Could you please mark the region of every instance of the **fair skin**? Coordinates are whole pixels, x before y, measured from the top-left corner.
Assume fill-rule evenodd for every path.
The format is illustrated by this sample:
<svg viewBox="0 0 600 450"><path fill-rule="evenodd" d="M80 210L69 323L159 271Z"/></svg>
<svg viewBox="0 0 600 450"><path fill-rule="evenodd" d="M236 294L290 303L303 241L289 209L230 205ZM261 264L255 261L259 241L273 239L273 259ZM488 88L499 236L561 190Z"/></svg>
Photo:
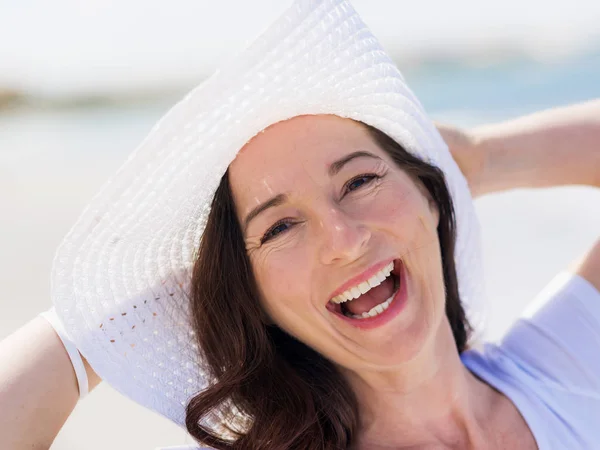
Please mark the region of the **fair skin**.
<svg viewBox="0 0 600 450"><path fill-rule="evenodd" d="M475 197L490 193L517 188L539 188L564 185L584 185L600 187L600 153L598 144L600 133L600 99L565 107L546 110L500 123L488 124L467 131L440 124L438 128L468 181L472 192Z"/></svg>
<svg viewBox="0 0 600 450"><path fill-rule="evenodd" d="M494 124L467 131L439 125L441 132L468 181L475 196L521 186L541 187L556 184L587 184L600 187L600 180L598 143L600 139L600 100L548 111L500 124ZM74 408L78 397L78 389L70 361L60 341L49 324L43 318L35 318L0 343L0 448L23 449L47 449ZM461 393L467 390L473 395L460 397L463 404L452 402L452 410L470 412L464 415L466 421L476 427L483 418L492 417L490 410L496 411L496 417L516 418L517 422L493 420L496 429L514 429L522 424L517 415L503 412L512 409L511 404L459 371L451 383L458 385ZM600 240L571 268L600 289ZM430 428L429 436L443 438L464 436L458 416L453 416L452 420L435 428ZM101 381L86 363L91 390ZM436 336L445 332L440 324L436 329ZM371 437L378 438L376 430L371 428ZM444 368L456 362L444 360ZM478 399L478 388L482 397L492 397L485 400ZM428 448L440 448L440 444L432 444ZM508 444L503 448L518 448L518 444L513 446ZM381 408L391 408L395 405L384 404ZM360 389L362 378L354 384ZM381 405L371 402L373 410ZM450 407L438 410L448 413ZM473 441L479 438L467 435ZM366 377L365 388L370 386ZM382 421L381 427L390 426ZM440 317L432 313L427 317Z"/></svg>
<svg viewBox="0 0 600 450"><path fill-rule="evenodd" d="M79 396L76 378L68 354L54 330L44 318L38 316L0 342L0 412L0 448L19 450L47 450L75 407ZM90 391L101 381L84 359L89 383Z"/></svg>

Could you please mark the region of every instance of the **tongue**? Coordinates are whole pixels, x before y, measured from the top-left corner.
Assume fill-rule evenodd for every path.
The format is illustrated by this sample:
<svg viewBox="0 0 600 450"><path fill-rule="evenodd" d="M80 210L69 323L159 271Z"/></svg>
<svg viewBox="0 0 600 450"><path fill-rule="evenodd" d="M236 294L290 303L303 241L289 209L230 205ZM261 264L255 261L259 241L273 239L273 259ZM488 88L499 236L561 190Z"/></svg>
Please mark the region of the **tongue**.
<svg viewBox="0 0 600 450"><path fill-rule="evenodd" d="M377 305L384 302L392 295L394 286L393 275L384 280L381 284L372 289L353 300L343 303L344 306L351 314L360 315L364 312L367 312Z"/></svg>

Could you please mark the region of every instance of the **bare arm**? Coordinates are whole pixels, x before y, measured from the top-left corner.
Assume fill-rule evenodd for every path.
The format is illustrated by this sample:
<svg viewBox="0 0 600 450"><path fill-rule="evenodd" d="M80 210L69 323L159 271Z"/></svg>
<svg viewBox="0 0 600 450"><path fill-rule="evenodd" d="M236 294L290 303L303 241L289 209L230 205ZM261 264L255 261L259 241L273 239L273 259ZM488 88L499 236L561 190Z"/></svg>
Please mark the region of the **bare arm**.
<svg viewBox="0 0 600 450"><path fill-rule="evenodd" d="M37 317L0 342L0 448L15 450L25 449L29 450L48 449L76 405L79 395L77 383L70 359L62 343L52 327L44 318ZM93 389L101 381L84 359L89 381L89 390Z"/></svg>
<svg viewBox="0 0 600 450"><path fill-rule="evenodd" d="M520 187L544 187L574 184L580 184L600 187L600 99L584 103L547 110L505 122L481 126L467 131L441 125L437 126L459 165L467 177L474 196Z"/></svg>
<svg viewBox="0 0 600 450"><path fill-rule="evenodd" d="M547 110L501 123L487 125L468 130L462 130L454 127L438 124L438 128L465 176L475 197L485 194L520 187L545 187L561 185L578 184L600 187L600 99L584 103ZM600 291L600 239L579 261L572 265L570 269L587 280Z"/></svg>

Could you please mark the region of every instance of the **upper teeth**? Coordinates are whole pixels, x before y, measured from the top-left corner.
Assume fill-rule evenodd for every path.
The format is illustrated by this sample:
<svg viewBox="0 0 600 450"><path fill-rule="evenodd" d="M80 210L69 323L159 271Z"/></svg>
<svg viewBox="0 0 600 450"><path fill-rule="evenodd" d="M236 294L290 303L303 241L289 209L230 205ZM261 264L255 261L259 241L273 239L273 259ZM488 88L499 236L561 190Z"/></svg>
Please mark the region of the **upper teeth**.
<svg viewBox="0 0 600 450"><path fill-rule="evenodd" d="M395 264L391 262L366 281L363 282L358 285L347 290L331 299L332 302L339 304L357 298L368 291L372 288L377 286L390 275Z"/></svg>

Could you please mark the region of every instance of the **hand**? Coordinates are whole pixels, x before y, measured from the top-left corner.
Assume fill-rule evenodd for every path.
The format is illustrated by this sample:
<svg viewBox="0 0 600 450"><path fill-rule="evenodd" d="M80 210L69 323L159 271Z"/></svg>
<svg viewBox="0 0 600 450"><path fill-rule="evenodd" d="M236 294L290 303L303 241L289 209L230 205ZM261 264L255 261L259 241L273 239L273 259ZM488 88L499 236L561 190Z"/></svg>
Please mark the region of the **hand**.
<svg viewBox="0 0 600 450"><path fill-rule="evenodd" d="M473 197L475 197L481 192L485 161L484 154L479 145L475 136L467 131L453 126L436 123L437 128L448 146L451 153L467 181Z"/></svg>

